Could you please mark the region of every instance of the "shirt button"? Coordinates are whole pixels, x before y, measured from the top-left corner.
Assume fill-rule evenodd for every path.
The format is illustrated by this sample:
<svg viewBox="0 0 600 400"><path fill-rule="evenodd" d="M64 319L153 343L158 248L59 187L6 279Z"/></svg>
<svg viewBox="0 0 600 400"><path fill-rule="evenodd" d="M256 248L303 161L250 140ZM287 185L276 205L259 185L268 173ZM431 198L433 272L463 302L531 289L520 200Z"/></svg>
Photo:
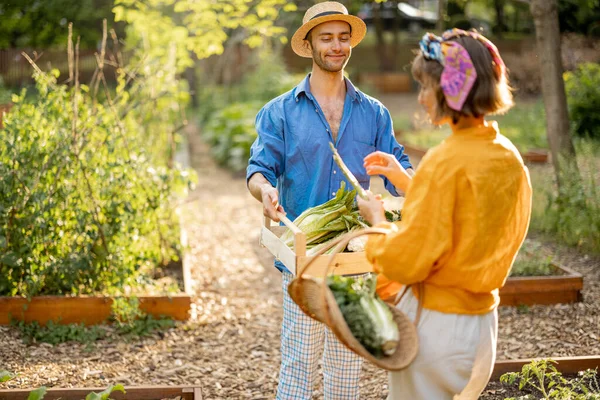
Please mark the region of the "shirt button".
<svg viewBox="0 0 600 400"><path fill-rule="evenodd" d="M335 196L335 192L332 192L332 196L336 197Z"/></svg>
<svg viewBox="0 0 600 400"><path fill-rule="evenodd" d="M338 172L334 170L333 173L334 174L336 174Z"/></svg>

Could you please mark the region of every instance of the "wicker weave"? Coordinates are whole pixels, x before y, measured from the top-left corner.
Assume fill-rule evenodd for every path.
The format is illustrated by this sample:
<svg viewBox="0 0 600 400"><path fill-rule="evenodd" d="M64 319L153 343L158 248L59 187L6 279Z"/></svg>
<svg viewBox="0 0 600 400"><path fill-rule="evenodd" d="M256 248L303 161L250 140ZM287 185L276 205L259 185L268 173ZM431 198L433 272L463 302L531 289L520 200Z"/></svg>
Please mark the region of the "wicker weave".
<svg viewBox="0 0 600 400"><path fill-rule="evenodd" d="M301 274L294 279L287 288L292 299L308 316L327 325L340 341L353 352L381 368L392 371L404 369L413 361L417 354L418 348L418 337L415 325L408 317L394 306L386 303L392 313L399 330L399 342L395 352L391 355L377 358L364 348L353 335L345 321L341 311L336 302L333 294L327 285L325 277L313 277L308 274L311 264L317 257L333 247L336 246L334 251L330 258L326 276L330 271L334 255L345 248L349 240L355 237L370 234L388 233L385 229L373 228L368 228L359 231L351 232L334 241L331 245L319 252L307 265ZM418 324L420 308L416 320Z"/></svg>

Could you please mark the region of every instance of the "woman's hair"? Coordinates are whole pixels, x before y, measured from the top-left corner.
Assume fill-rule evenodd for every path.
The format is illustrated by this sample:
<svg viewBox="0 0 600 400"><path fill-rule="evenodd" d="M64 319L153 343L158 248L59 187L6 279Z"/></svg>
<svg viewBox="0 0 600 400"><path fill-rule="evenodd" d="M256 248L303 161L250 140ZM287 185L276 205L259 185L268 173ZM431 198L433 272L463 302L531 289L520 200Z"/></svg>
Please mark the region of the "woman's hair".
<svg viewBox="0 0 600 400"><path fill-rule="evenodd" d="M436 94L437 101L434 119L438 120L444 117L450 117L456 123L461 116L470 116L477 117L489 114L500 114L509 110L513 105L512 89L509 85L506 69L496 68L489 50L482 42L470 36L459 36L448 40L460 44L468 52L477 73L477 77L460 111L454 110L448 106L440 84L441 75L444 68L438 61L426 59L420 51L414 60L411 69L414 77L420 84L433 86Z"/></svg>

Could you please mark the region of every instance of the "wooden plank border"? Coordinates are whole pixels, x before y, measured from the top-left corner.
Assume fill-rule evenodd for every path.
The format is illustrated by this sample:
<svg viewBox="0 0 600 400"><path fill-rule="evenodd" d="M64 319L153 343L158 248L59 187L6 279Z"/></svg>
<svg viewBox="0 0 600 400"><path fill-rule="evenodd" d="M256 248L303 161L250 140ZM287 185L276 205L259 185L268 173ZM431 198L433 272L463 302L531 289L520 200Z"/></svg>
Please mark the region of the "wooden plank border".
<svg viewBox="0 0 600 400"><path fill-rule="evenodd" d="M118 392L114 392L110 395L110 399L121 400L159 400L167 398L174 398L179 397L183 400L202 400L201 388L196 386L125 386L126 393ZM101 392L106 388L49 388L43 400L78 400L85 399L86 395L92 392ZM29 393L34 389L4 389L0 391L0 399L5 400L27 400Z"/></svg>
<svg viewBox="0 0 600 400"><path fill-rule="evenodd" d="M554 365L560 373L567 374L575 374L582 370L598 368L600 371L600 355L596 355L594 356L566 357L561 357L551 358L558 363ZM497 360L495 363L491 378L491 380L498 380L502 374L509 372L520 372L523 366L535 359L516 359L514 360Z"/></svg>
<svg viewBox="0 0 600 400"><path fill-rule="evenodd" d="M44 326L48 321L52 321L64 324L81 323L88 325L103 323L110 317L113 298L102 296L75 296L71 297L59 296L35 296L29 300L22 297L0 297L0 325L9 325L11 318L27 322L36 321ZM191 306L191 297L186 294L177 294L170 296L138 296L141 310L154 317L166 316L179 321L187 320Z"/></svg>
<svg viewBox="0 0 600 400"><path fill-rule="evenodd" d="M530 150L524 153L522 151L521 154L522 158L527 162L532 163L548 163L550 158L548 150L540 149ZM401 143L404 147L406 152L409 156L414 157L422 158L426 154L429 149L404 143ZM402 142L400 130L394 133L400 142Z"/></svg>
<svg viewBox="0 0 600 400"><path fill-rule="evenodd" d="M583 279L582 275L570 269L556 265L553 266L563 273L562 275L537 277L509 277L504 287L500 289L500 293L501 305L513 306L538 304L543 305L563 303L571 303L578 302L582 300Z"/></svg>

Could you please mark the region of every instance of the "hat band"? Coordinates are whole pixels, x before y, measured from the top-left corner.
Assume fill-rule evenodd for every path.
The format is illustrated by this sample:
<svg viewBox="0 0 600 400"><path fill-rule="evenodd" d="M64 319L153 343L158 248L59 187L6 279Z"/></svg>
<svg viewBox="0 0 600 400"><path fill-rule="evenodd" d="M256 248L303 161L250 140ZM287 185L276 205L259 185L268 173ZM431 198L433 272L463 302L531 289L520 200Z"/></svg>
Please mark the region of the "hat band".
<svg viewBox="0 0 600 400"><path fill-rule="evenodd" d="M324 16L337 14L341 14L343 15L344 13L337 11L326 11L328 12L323 12L316 15L309 20L311 20Z"/></svg>

